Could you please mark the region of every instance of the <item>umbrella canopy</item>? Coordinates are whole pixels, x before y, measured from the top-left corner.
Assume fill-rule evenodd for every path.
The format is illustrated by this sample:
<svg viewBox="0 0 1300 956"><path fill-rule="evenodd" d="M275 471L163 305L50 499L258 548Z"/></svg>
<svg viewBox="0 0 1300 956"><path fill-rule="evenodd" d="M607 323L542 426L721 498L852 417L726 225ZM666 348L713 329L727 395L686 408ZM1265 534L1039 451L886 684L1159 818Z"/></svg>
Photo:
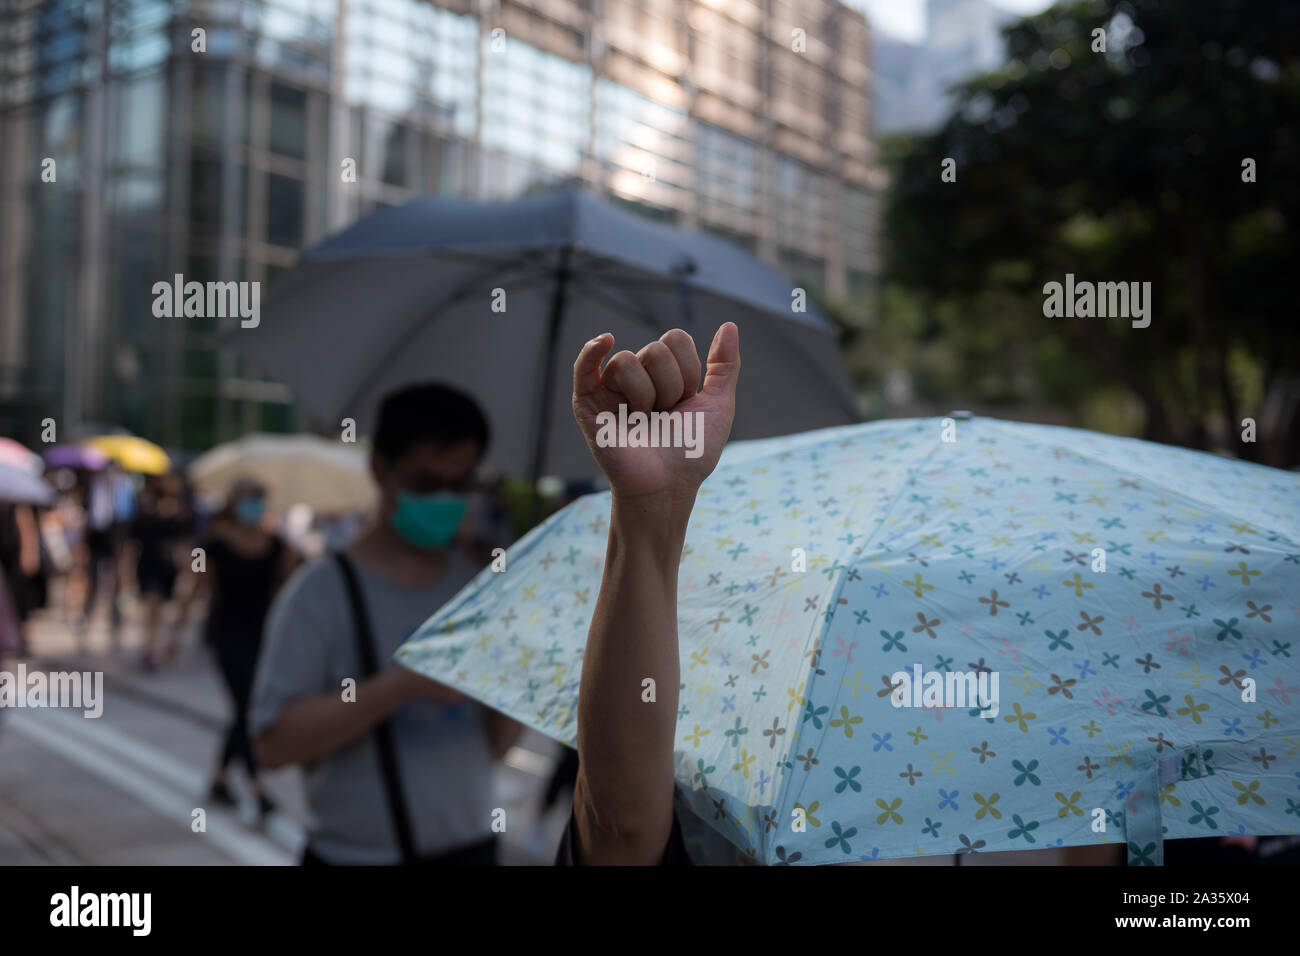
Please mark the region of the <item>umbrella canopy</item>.
<svg viewBox="0 0 1300 956"><path fill-rule="evenodd" d="M197 490L224 499L235 482L242 478L252 478L267 488L267 507L282 512L293 504L304 503L321 512L343 512L370 507L375 501L376 489L369 472L366 454L356 446L309 435L256 434L211 449L193 462L188 473Z"/></svg>
<svg viewBox="0 0 1300 956"><path fill-rule="evenodd" d="M44 464L41 457L12 439L0 437L0 501L10 503L49 505L55 500L54 492L41 477L44 470Z"/></svg>
<svg viewBox="0 0 1300 956"><path fill-rule="evenodd" d="M0 460L0 502L16 504L27 504L47 506L54 503L55 497L53 490L42 478L27 467L13 465Z"/></svg>
<svg viewBox="0 0 1300 956"><path fill-rule="evenodd" d="M100 470L108 464L110 457L93 445L57 444L45 450L43 457L47 466L51 468L69 468L96 471Z"/></svg>
<svg viewBox="0 0 1300 956"><path fill-rule="evenodd" d="M159 475L167 473L172 466L169 457L162 448L155 444L137 436L116 434L95 437L86 440L85 444L102 452L110 459L117 462L125 470L148 475Z"/></svg>
<svg viewBox="0 0 1300 956"><path fill-rule="evenodd" d="M685 232L624 212L577 190L505 203L424 197L376 213L304 252L298 265L271 289L258 326L233 329L223 341L271 376L289 385L298 400L331 427L350 417L367 430L381 396L401 385L437 379L467 390L483 405L495 433L486 464L516 474L582 477L593 471L586 445L572 424L569 365L582 343L606 330L627 346L681 325L706 344L721 323L735 320L744 333L746 376L766 384L739 397L733 436L755 438L850 422L858 417L830 324L812 311L793 311L802 304L792 285L750 254L715 237Z"/></svg>
<svg viewBox="0 0 1300 956"><path fill-rule="evenodd" d="M41 474L45 468L41 457L18 442L6 437L0 437L0 465L7 465L37 475Z"/></svg>
<svg viewBox="0 0 1300 956"><path fill-rule="evenodd" d="M1133 863L1162 861L1162 838L1289 832L1300 820L1300 678L1296 666L1300 584L1300 476L1202 453L1067 429L978 419L960 422L948 443L940 420L890 421L730 446L699 494L680 568L679 619L682 681L676 751L677 783L699 816L759 861L814 863L1123 841ZM400 650L397 658L562 741L573 742L580 663L605 551L607 495L581 498L525 537L508 553L506 573L482 573Z"/></svg>

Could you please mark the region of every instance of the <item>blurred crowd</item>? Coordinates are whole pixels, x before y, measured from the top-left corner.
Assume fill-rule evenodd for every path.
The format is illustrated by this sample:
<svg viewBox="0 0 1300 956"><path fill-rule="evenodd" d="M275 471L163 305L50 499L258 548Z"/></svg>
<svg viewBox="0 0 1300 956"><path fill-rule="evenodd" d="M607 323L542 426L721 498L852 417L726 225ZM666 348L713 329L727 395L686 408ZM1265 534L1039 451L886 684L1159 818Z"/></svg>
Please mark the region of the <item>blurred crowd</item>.
<svg viewBox="0 0 1300 956"><path fill-rule="evenodd" d="M122 667L154 676L177 665L192 633L221 680L232 706L218 757L209 775L208 801L233 808L253 799L263 820L276 809L261 783L262 771L292 764L303 767L312 828L303 863L496 862L498 838L489 829L493 769L522 733L522 727L450 689L390 663L397 647L523 531L550 510L594 489L590 484L557 484L543 497L481 466L490 431L477 403L464 394L432 384L397 391L384 402L369 453L310 436L260 436L223 446L179 469L162 449L134 436L115 434L100 447L53 445L41 457L7 440L8 470L0 484L0 669L11 656L41 659L43 648L28 646L34 616L63 625L80 657L108 651ZM545 806L554 806L576 773L571 755L562 760L544 795ZM232 785L227 771L240 768L243 785Z"/></svg>
<svg viewBox="0 0 1300 956"><path fill-rule="evenodd" d="M212 600L198 573L206 569L194 549L241 532L264 534L282 545L289 566L347 546L367 517L364 509L325 513L299 503L279 511L268 510L266 490L253 479L238 480L223 499L198 492L183 473L133 474L111 461L99 470L58 468L45 475L56 491L55 503L47 506L0 502L0 650L27 656L26 625L32 614L43 609L59 615L85 651L85 637L97 608L105 613L113 653L125 653L120 639L124 620L139 618L145 638L136 664L149 673L174 662L191 615ZM468 558L485 565L496 547L507 547L515 538L502 481L492 478L480 489L456 543Z"/></svg>

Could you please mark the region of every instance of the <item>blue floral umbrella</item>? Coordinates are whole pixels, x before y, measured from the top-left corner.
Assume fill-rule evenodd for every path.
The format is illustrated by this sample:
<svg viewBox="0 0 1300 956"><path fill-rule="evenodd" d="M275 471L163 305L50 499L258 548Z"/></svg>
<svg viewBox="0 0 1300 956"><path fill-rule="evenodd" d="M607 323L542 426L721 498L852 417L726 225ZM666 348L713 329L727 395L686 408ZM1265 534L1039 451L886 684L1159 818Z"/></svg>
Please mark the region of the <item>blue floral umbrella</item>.
<svg viewBox="0 0 1300 956"><path fill-rule="evenodd" d="M812 864L939 854L1126 842L1131 863L1160 863L1164 838L1293 832L1300 820L1300 680L1296 658L1300 617L1300 476L1212 455L1069 429L978 419L888 421L732 445L700 492L680 566L679 615L682 676L676 755L677 782L694 812L759 862ZM398 659L565 743L575 741L578 674L604 556L609 501L596 495L578 500L511 548L504 573L483 572L398 652Z"/></svg>

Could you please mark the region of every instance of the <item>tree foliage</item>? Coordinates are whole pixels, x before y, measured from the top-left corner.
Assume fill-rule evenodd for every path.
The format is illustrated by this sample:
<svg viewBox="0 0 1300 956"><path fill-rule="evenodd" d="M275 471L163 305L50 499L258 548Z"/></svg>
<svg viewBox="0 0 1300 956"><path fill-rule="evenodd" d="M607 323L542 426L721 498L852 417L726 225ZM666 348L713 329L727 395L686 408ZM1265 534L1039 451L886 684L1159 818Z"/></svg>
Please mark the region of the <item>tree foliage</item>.
<svg viewBox="0 0 1300 956"><path fill-rule="evenodd" d="M893 144L892 185L886 215L887 257L881 340L908 343L924 387L958 399L1044 401L1063 405L1087 423L1122 427L1122 415L1099 419L1101 405L1138 410L1136 430L1149 439L1221 450L1286 467L1300 463L1300 337L1293 284L1300 276L1296 229L1300 163L1300 5L1259 0L1098 0L1059 6L1006 27L1006 65L960 86L950 118L936 133ZM1152 324L1144 330L1121 318L1050 318L1043 316L1044 285L1071 273L1081 280L1152 282ZM1238 440L1246 416L1259 423L1256 445ZM955 159L956 182L941 181L942 163ZM1243 162L1254 160L1256 182L1243 182ZM1105 30L1106 52L1094 52L1096 29Z"/></svg>

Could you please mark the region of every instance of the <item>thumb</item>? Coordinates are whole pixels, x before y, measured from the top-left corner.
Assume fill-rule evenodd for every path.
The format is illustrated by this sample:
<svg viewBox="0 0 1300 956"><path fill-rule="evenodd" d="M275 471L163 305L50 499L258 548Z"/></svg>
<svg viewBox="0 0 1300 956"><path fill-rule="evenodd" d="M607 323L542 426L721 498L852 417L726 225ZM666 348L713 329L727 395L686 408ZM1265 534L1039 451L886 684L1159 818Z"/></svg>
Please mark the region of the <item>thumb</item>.
<svg viewBox="0 0 1300 956"><path fill-rule="evenodd" d="M739 334L737 326L732 322L726 322L717 331L711 344L706 362L706 369L702 391L708 394L726 397L734 401L734 397L740 369Z"/></svg>

